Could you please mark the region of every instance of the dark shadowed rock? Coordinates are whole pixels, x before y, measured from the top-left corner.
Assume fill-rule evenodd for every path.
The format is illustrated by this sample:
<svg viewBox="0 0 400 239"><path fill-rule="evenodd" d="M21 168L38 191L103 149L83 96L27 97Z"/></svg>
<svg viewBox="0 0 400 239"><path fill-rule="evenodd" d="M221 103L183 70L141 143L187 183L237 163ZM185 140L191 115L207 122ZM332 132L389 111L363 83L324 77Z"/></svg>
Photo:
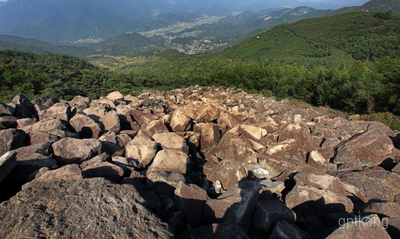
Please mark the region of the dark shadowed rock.
<svg viewBox="0 0 400 239"><path fill-rule="evenodd" d="M235 225L239 226L247 232L251 225L252 216L258 200L261 188L258 182L243 179L230 188L228 191L224 193L216 199L208 200L206 204L203 209L203 213L205 221L209 223L217 223L228 222Z"/></svg>
<svg viewBox="0 0 400 239"><path fill-rule="evenodd" d="M181 234L176 238L180 239L184 239L188 238L195 239L212 239L216 238L221 239L229 238L242 239L249 239L249 237L244 230L231 223L221 223L219 224L215 223L208 225L204 226L194 229L190 229Z"/></svg>
<svg viewBox="0 0 400 239"><path fill-rule="evenodd" d="M103 151L112 156L120 156L124 155L125 150L125 146L121 139L114 133L114 132L110 131L101 136L99 139L100 142L101 140L103 147Z"/></svg>
<svg viewBox="0 0 400 239"><path fill-rule="evenodd" d="M275 223L275 225L271 233L269 238L272 239L305 239L309 237L309 236L295 225L293 224L288 223L286 220L282 220Z"/></svg>
<svg viewBox="0 0 400 239"><path fill-rule="evenodd" d="M148 174L147 173L147 178L146 182L149 188L153 191L160 195L163 195L168 197L172 197L176 188L179 184L180 182L185 181L185 178L181 173L177 172L152 172Z"/></svg>
<svg viewBox="0 0 400 239"><path fill-rule="evenodd" d="M8 129L4 130L0 130L0 156L11 150L16 149L20 147L25 146L26 135L23 131L16 129Z"/></svg>
<svg viewBox="0 0 400 239"><path fill-rule="evenodd" d="M203 189L197 186L192 184L188 185L181 181L176 188L174 192L175 194L174 199L177 208L183 212L190 226L195 228L201 226L203 223L202 209L208 199L207 192Z"/></svg>
<svg viewBox="0 0 400 239"><path fill-rule="evenodd" d="M92 160L86 164L82 169L82 173L83 177L87 178L102 177L110 180L115 182L119 182L122 178L124 175L124 170L120 167L115 164L110 163L99 160Z"/></svg>
<svg viewBox="0 0 400 239"><path fill-rule="evenodd" d="M16 158L17 162L15 167L8 176L8 179L13 180L22 181L20 182L25 182L30 175L41 168L46 167L52 169L57 168L58 165L56 160L50 157L47 153L43 152L37 152L31 151L33 152L17 152Z"/></svg>
<svg viewBox="0 0 400 239"><path fill-rule="evenodd" d="M63 165L75 163L79 163L102 153L102 145L100 141L96 139L83 139L65 138L57 142L52 145L54 156L58 161L60 165Z"/></svg>
<svg viewBox="0 0 400 239"><path fill-rule="evenodd" d="M11 107L5 104L1 103L0 104L0 116L12 116L14 112L14 109Z"/></svg>
<svg viewBox="0 0 400 239"><path fill-rule="evenodd" d="M295 223L295 214L288 208L283 205L282 202L275 198L276 199L270 200L258 201L255 211L253 215L253 225L257 230L263 231L267 233L271 232L276 222L281 220L285 220L291 224Z"/></svg>
<svg viewBox="0 0 400 239"><path fill-rule="evenodd" d="M40 237L53 238L157 238L172 238L172 235L168 232L166 224L161 222L150 210L143 206L144 201L134 187L127 184L119 185L100 178L93 179L83 179L73 182L53 182L36 185L27 188L19 193L10 200L0 204L0 238L36 238Z"/></svg>
<svg viewBox="0 0 400 239"><path fill-rule="evenodd" d="M5 128L17 128L17 121L18 119L16 117L12 116L4 116L0 117L0 125L1 125Z"/></svg>
<svg viewBox="0 0 400 239"><path fill-rule="evenodd" d="M17 106L16 115L19 118L34 118L36 117L36 113L34 109L34 106L26 96L22 95L17 95L13 98L12 103L13 103Z"/></svg>

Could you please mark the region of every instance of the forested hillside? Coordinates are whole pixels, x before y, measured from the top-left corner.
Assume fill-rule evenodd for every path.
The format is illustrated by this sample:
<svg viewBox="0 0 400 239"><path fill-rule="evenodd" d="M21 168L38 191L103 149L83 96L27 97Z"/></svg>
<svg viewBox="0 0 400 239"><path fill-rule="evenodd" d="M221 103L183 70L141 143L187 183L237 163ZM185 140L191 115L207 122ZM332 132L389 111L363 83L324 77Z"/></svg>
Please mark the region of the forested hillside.
<svg viewBox="0 0 400 239"><path fill-rule="evenodd" d="M366 13L360 12L343 14L326 18L305 20L295 23L278 26L267 32L251 38L218 54L206 54L189 56L170 50L164 52L148 51L138 57L109 57L107 64L104 60L94 60L95 64L111 66L112 70L97 67L77 58L49 53L37 54L14 51L1 51L0 56L1 63L0 74L1 86L0 93L1 101L8 102L16 93L23 93L32 98L43 95L65 99L70 99L77 94L95 98L117 89L124 93L145 87L160 89L169 89L197 84L208 85L234 86L255 93L282 98L292 97L317 106L327 106L353 113L365 113L387 112L400 115L400 43L399 39L400 17L391 13Z"/></svg>

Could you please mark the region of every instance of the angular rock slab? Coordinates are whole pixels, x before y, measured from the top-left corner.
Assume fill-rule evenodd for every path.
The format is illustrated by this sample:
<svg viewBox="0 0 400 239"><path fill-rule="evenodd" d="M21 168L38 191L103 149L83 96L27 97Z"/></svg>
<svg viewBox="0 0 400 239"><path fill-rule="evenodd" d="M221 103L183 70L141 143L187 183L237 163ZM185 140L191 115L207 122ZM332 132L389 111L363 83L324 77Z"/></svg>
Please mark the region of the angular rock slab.
<svg viewBox="0 0 400 239"><path fill-rule="evenodd" d="M73 182L51 182L38 185L33 185L20 192L8 201L4 202L0 205L0 238L7 238L120 238L124 239L133 238L172 238L165 224L160 221L150 210L143 206L144 201L134 187L128 184L118 185L101 178L83 179Z"/></svg>
<svg viewBox="0 0 400 239"><path fill-rule="evenodd" d="M190 159L187 154L178 150L166 149L157 153L152 164L150 166L147 173L158 171L181 172L179 173L185 174L189 172L190 168Z"/></svg>
<svg viewBox="0 0 400 239"><path fill-rule="evenodd" d="M393 149L394 151L394 146L392 140L388 137L392 134L392 130L388 127L382 124L378 128L379 124L374 124L374 127L371 129L368 128L365 132L354 136L343 144L337 147L337 154L336 154L333 161L335 164L356 163L360 166L372 166L381 164L385 159L389 158L394 156Z"/></svg>
<svg viewBox="0 0 400 239"><path fill-rule="evenodd" d="M54 156L58 161L60 165L63 165L82 162L102 153L102 144L99 140L95 139L83 139L65 138L57 142L52 145Z"/></svg>

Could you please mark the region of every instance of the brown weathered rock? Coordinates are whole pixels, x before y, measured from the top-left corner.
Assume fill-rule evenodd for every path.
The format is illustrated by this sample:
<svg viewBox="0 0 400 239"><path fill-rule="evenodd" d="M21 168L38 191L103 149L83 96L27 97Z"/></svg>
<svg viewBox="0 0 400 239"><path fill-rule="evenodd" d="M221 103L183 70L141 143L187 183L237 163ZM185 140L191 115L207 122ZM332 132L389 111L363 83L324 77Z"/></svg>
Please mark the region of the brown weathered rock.
<svg viewBox="0 0 400 239"><path fill-rule="evenodd" d="M55 170L48 170L44 173L40 175L36 175L38 176L32 181L22 186L22 190L24 190L29 187L32 187L33 184L39 184L52 182L61 181L76 181L82 179L82 172L78 165L76 164L70 164L72 165L67 165Z"/></svg>
<svg viewBox="0 0 400 239"><path fill-rule="evenodd" d="M147 172L148 173L156 171L161 171L180 172L184 174L188 173L190 169L190 159L187 154L181 151L170 149L165 149L159 152L158 152L149 168Z"/></svg>
<svg viewBox="0 0 400 239"><path fill-rule="evenodd" d="M83 139L65 138L57 142L52 145L54 156L57 160L60 165L63 165L75 163L80 163L102 153L102 145L100 141L96 139Z"/></svg>
<svg viewBox="0 0 400 239"><path fill-rule="evenodd" d="M218 119L220 115L220 111L219 108L214 105L208 104L201 106L200 108L196 113L197 117L195 118L196 122L200 123L201 122L211 122Z"/></svg>
<svg viewBox="0 0 400 239"><path fill-rule="evenodd" d="M125 146L121 139L113 132L111 131L107 133L102 135L99 139L100 142L101 140L103 147L103 151L112 156L120 156L124 155L125 150Z"/></svg>
<svg viewBox="0 0 400 239"><path fill-rule="evenodd" d="M253 163L257 163L257 155L251 147L251 144L244 138L240 138L240 126L238 126L233 129L227 131L215 148L215 155L220 158L224 160L229 160L236 161L240 163L247 168L249 162Z"/></svg>
<svg viewBox="0 0 400 239"><path fill-rule="evenodd" d="M150 210L143 206L144 200L134 186L126 184L119 185L100 178L84 179L73 182L51 182L38 185L34 185L19 193L10 200L0 204L0 238L37 238L41 237L52 238L117 238L126 239L134 237L147 238L172 238L172 235L168 232L166 224L161 222ZM21 218L25 218L22 222Z"/></svg>
<svg viewBox="0 0 400 239"><path fill-rule="evenodd" d="M191 129L191 118L183 113L182 111L178 110L174 112L171 117L170 124L171 129L175 132L183 132Z"/></svg>
<svg viewBox="0 0 400 239"><path fill-rule="evenodd" d="M0 157L0 182L2 182L5 177L10 173L15 166L16 164L16 152L12 151L9 151L1 156Z"/></svg>
<svg viewBox="0 0 400 239"><path fill-rule="evenodd" d="M262 139L267 135L267 130L250 125L241 125L241 128L243 132L243 135L248 138L257 142L258 142Z"/></svg>
<svg viewBox="0 0 400 239"><path fill-rule="evenodd" d="M107 162L106 162L99 160L93 160L87 164L83 169L82 167L82 173L83 177L87 178L102 177L110 180L115 182L119 182L122 178L124 175L124 170L120 167L114 164Z"/></svg>
<svg viewBox="0 0 400 239"><path fill-rule="evenodd" d="M119 156L115 156L113 157L112 158L112 162L120 167L124 169L125 175L129 175L130 174L136 169L140 169L142 166L137 160L129 158L127 158Z"/></svg>
<svg viewBox="0 0 400 239"><path fill-rule="evenodd" d="M23 131L16 129L7 129L5 130L0 130L0 156L11 150L16 149L25 145L26 135Z"/></svg>
<svg viewBox="0 0 400 239"><path fill-rule="evenodd" d="M315 145L309 130L305 124L303 123L298 123L294 124L290 124L285 127L279 135L279 139L278 142L282 142L289 139L294 139L299 144L299 148L304 156L303 157L304 161L307 153L313 150L318 149L319 145Z"/></svg>
<svg viewBox="0 0 400 239"><path fill-rule="evenodd" d="M76 96L70 101L69 100L69 105L73 108L75 108L77 112L81 112L85 109L89 107L91 101L88 97Z"/></svg>
<svg viewBox="0 0 400 239"><path fill-rule="evenodd" d="M379 218L377 215L375 215L368 218L364 218L364 220L350 220L346 223L342 225L339 229L337 229L331 234L326 238L328 239L351 238L376 238L389 239L390 237L383 227Z"/></svg>
<svg viewBox="0 0 400 239"><path fill-rule="evenodd" d="M37 123L37 119L31 118L25 118L23 119L18 119L17 122L17 128L20 129L26 126L32 125L36 123Z"/></svg>
<svg viewBox="0 0 400 239"><path fill-rule="evenodd" d="M83 110L82 112L88 116L92 119L97 123L100 123L100 119L105 116L105 115L107 111L105 107L101 105L97 105L99 106L92 106Z"/></svg>
<svg viewBox="0 0 400 239"><path fill-rule="evenodd" d="M181 181L176 188L174 192L175 194L174 199L177 208L183 212L190 226L195 228L203 224L202 209L208 199L207 192L203 189L197 186L192 184L188 185Z"/></svg>
<svg viewBox="0 0 400 239"><path fill-rule="evenodd" d="M58 136L50 133L44 132L30 132L29 134L28 132L28 137L30 145L39 144L49 142L55 142L61 139L62 138Z"/></svg>
<svg viewBox="0 0 400 239"><path fill-rule="evenodd" d="M169 133L160 133L154 134L152 138L156 141L155 142L159 143L163 149L172 149L179 150L187 154L188 154L189 150L189 148L184 138L172 132L167 132Z"/></svg>
<svg viewBox="0 0 400 239"><path fill-rule="evenodd" d="M84 138L98 138L100 135L101 130L100 125L93 120L93 119L86 115L79 113L78 113L69 121L70 125L74 128L76 132L80 133L81 137Z"/></svg>
<svg viewBox="0 0 400 239"><path fill-rule="evenodd" d="M367 200L377 199L389 201L394 201L397 195L400 195L400 175L390 172L382 170L365 170L367 171L355 172L338 172L333 175L339 178L343 182L351 185L360 190Z"/></svg>
<svg viewBox="0 0 400 239"><path fill-rule="evenodd" d="M120 92L116 91L110 93L105 97L107 98L115 103L115 102L120 103L118 102L123 101L124 97Z"/></svg>
<svg viewBox="0 0 400 239"><path fill-rule="evenodd" d="M328 190L341 194L345 194L346 190L346 189L345 185L341 182L339 178L329 175L319 175L312 173L299 173L294 176L294 180L296 181L296 185L305 185L312 186L319 189Z"/></svg>
<svg viewBox="0 0 400 239"><path fill-rule="evenodd" d="M228 189L247 176L246 172L243 167L242 165L235 161L231 161L227 160L229 161L223 161L215 166L211 171L207 173L207 179L210 181L215 182L219 180L221 182L224 189Z"/></svg>
<svg viewBox="0 0 400 239"><path fill-rule="evenodd" d="M26 132L34 132L32 131L39 132L47 132L55 129L66 130L67 128L66 122L59 119L52 118L48 118L40 121L31 125L29 125L19 128L22 130Z"/></svg>
<svg viewBox="0 0 400 239"><path fill-rule="evenodd" d="M168 128L166 127L163 119L157 119L159 120L154 120L149 123L145 129L152 135L159 133L165 133L169 132Z"/></svg>
<svg viewBox="0 0 400 239"><path fill-rule="evenodd" d="M111 131L117 134L120 131L121 127L119 118L117 113L115 112L117 111L112 111L108 112L100 119L104 126L104 129L107 131Z"/></svg>
<svg viewBox="0 0 400 239"><path fill-rule="evenodd" d="M172 197L176 188L181 181L185 183L185 178L181 173L177 172L151 172L146 175L147 178L146 182L149 188L153 191L160 195L163 195L168 197Z"/></svg>
<svg viewBox="0 0 400 239"><path fill-rule="evenodd" d="M307 164L316 168L316 173L322 174L326 174L327 173L328 165L328 161L319 153L320 152L315 150L310 152Z"/></svg>
<svg viewBox="0 0 400 239"><path fill-rule="evenodd" d="M201 124L196 124L194 127L194 132L199 133L200 135L200 147L202 152L205 153L210 150L217 145L221 138L221 136L218 125L209 123L199 123Z"/></svg>
<svg viewBox="0 0 400 239"><path fill-rule="evenodd" d="M125 156L132 159L137 160L143 167L147 167L151 162L155 156L157 151L157 143L149 138L148 136L142 135L143 136L138 135L130 142L125 146Z"/></svg>
<svg viewBox="0 0 400 239"><path fill-rule="evenodd" d="M389 137L392 133L391 129L385 125L381 124L379 128L376 124L372 129L368 129L364 132L358 135L353 137L337 148L337 153L334 158L334 164L342 164L351 162L355 162L362 166L371 166L378 165L388 158L393 157L393 150L394 148L393 143Z"/></svg>
<svg viewBox="0 0 400 239"><path fill-rule="evenodd" d="M285 202L287 207L291 209L297 213L303 215L303 216L312 214L317 216L323 216L330 213L343 211L352 212L354 206L351 200L344 196L340 194L324 189L319 189L315 187L311 186L301 185L297 185L286 195Z"/></svg>
<svg viewBox="0 0 400 239"><path fill-rule="evenodd" d="M254 209L255 209L259 196L259 192L261 189L260 185L254 181L245 180L241 180L224 193L216 199L208 200L206 204L203 209L204 220L209 223L217 223L228 222L232 224L240 227L247 232L250 227Z"/></svg>
<svg viewBox="0 0 400 239"><path fill-rule="evenodd" d="M49 118L55 118L60 119L65 121L69 121L71 116L71 108L69 104L67 103L56 103L56 104L49 108L41 112L39 112L39 120L43 120Z"/></svg>

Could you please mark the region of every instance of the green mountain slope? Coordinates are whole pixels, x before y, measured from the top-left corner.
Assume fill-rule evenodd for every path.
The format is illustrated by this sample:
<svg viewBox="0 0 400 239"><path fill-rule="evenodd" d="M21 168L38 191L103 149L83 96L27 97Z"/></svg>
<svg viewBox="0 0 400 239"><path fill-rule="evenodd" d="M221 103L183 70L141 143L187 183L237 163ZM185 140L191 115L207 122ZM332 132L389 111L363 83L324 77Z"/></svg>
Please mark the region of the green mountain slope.
<svg viewBox="0 0 400 239"><path fill-rule="evenodd" d="M273 61L278 62L291 63L295 62L311 66L319 64L322 65L333 65L341 61L361 60L365 62L374 61L384 56L388 56L395 57L400 56L400 39L399 35L400 31L400 16L392 15L389 20L383 19L382 14L357 12L355 13L347 13L330 17L304 20L294 23L281 25L274 28L269 31L248 39L237 45L223 51L220 54L238 61L269 62Z"/></svg>
<svg viewBox="0 0 400 239"><path fill-rule="evenodd" d="M162 41L153 40L145 36L141 35L137 33L130 33L128 34L121 34L99 43L89 45L89 47L96 49L100 52L97 53L105 54L113 56L130 55L134 55L149 50L148 48L154 49L162 47Z"/></svg>
<svg viewBox="0 0 400 239"><path fill-rule="evenodd" d="M0 35L0 50L12 49L19 50L28 51L36 53L49 52L69 55L74 56L81 58L86 58L86 56L94 53L95 51L89 48L78 47L72 46L66 46L58 45L41 41L34 39L27 39L13 36L5 35Z"/></svg>
<svg viewBox="0 0 400 239"><path fill-rule="evenodd" d="M398 0L372 0L359 7L355 7L354 10L359 11L381 11L383 12L392 11L393 13L400 14L400 1Z"/></svg>
<svg viewBox="0 0 400 239"><path fill-rule="evenodd" d="M348 12L360 11L367 12L377 12L375 11L385 12L392 11L393 13L400 14L400 1L398 0L372 0L360 6L346 7L345 7L329 12L320 15L320 17L324 17L336 15Z"/></svg>

